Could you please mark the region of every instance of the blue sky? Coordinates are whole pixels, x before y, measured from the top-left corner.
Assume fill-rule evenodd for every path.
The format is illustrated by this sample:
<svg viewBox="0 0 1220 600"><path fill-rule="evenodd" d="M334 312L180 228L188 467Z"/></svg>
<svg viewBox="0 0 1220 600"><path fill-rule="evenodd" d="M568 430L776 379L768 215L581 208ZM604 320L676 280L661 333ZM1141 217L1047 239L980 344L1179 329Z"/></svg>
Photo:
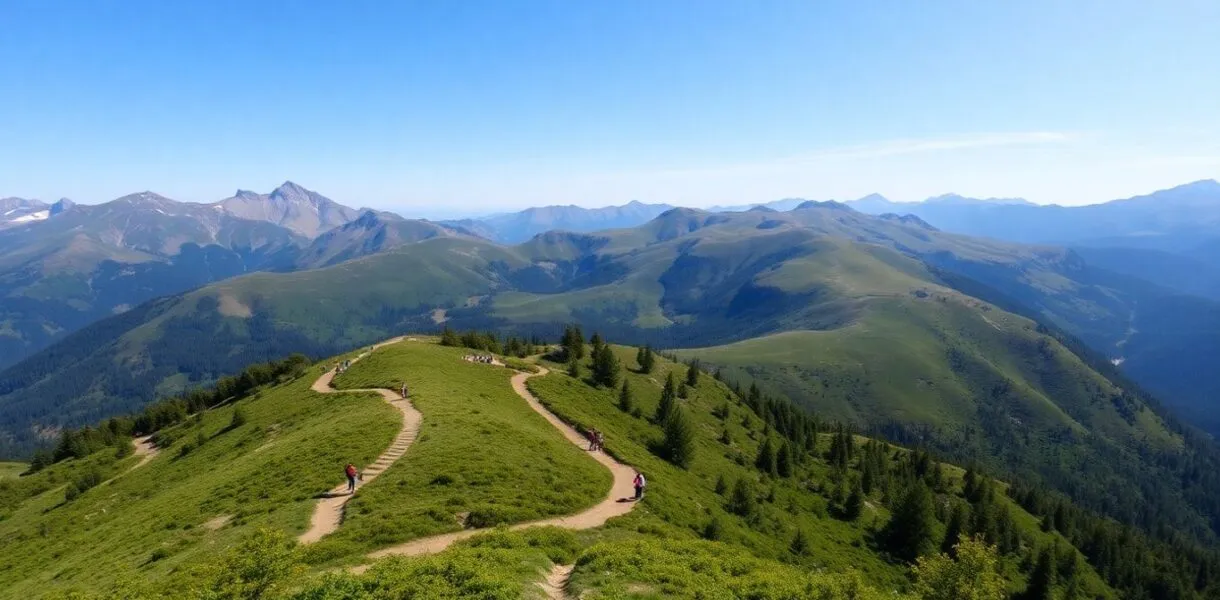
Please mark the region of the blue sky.
<svg viewBox="0 0 1220 600"><path fill-rule="evenodd" d="M146 188L180 200L215 201L240 188L266 191L288 178L343 202L422 214L483 212L549 203L616 204L634 199L692 205L737 204L794 196L843 199L876 192L904 201L946 192L1072 204L1097 202L1220 174L1220 3L1204 1L851 2L708 0L688 1L235 2L0 0L0 195L99 202Z"/></svg>

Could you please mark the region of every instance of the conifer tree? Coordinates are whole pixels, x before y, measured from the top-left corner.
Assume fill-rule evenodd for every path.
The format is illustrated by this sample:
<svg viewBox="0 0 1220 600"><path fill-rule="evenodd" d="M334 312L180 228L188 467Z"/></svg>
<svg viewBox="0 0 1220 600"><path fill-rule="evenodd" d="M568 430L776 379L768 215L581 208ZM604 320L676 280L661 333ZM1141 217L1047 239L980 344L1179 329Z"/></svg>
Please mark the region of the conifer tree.
<svg viewBox="0 0 1220 600"><path fill-rule="evenodd" d="M655 367L655 356L650 346L646 345L641 348L637 360L641 372L647 374L652 373Z"/></svg>
<svg viewBox="0 0 1220 600"><path fill-rule="evenodd" d="M728 505L728 509L735 514L744 517L748 517L754 514L757 507L757 502L751 484L744 478L736 480Z"/></svg>
<svg viewBox="0 0 1220 600"><path fill-rule="evenodd" d="M1053 557L1049 550L1044 549L1040 553L1026 589L1020 596L1020 600L1050 600L1054 598L1053 593L1056 575Z"/></svg>
<svg viewBox="0 0 1220 600"><path fill-rule="evenodd" d="M917 558L931 554L938 548L934 538L936 523L933 499L931 493L922 481L916 481L907 492L892 514L891 519L881 534L891 553L906 561L914 562Z"/></svg>
<svg viewBox="0 0 1220 600"><path fill-rule="evenodd" d="M461 345L458 335L450 327L445 326L442 332L441 341L441 345L445 346L456 347Z"/></svg>
<svg viewBox="0 0 1220 600"><path fill-rule="evenodd" d="M580 379L582 375L581 363L575 354L569 354L567 374L576 379Z"/></svg>
<svg viewBox="0 0 1220 600"><path fill-rule="evenodd" d="M634 397L630 388L629 383L625 378L619 394L618 406L620 410L627 414L632 414L635 409Z"/></svg>
<svg viewBox="0 0 1220 600"><path fill-rule="evenodd" d="M695 447L694 432L683 409L676 406L665 422L664 431L664 437L662 445L666 460L679 467L687 470L693 461L695 453Z"/></svg>
<svg viewBox="0 0 1220 600"><path fill-rule="evenodd" d="M689 365L686 375L686 385L693 387L697 385L700 371L699 368L700 363L696 358Z"/></svg>
<svg viewBox="0 0 1220 600"><path fill-rule="evenodd" d="M598 332L594 332L592 336L589 341L590 348L592 357L596 355L604 345L604 341Z"/></svg>
<svg viewBox="0 0 1220 600"><path fill-rule="evenodd" d="M864 504L864 494L860 486L857 483L853 488L844 505L844 515L846 519L854 521L858 519L863 512Z"/></svg>
<svg viewBox="0 0 1220 600"><path fill-rule="evenodd" d="M768 436L759 447L755 462L755 466L762 472L773 476L778 475L778 467L776 453Z"/></svg>
<svg viewBox="0 0 1220 600"><path fill-rule="evenodd" d="M602 386L611 388L616 386L618 381L620 366L619 362L612 349L608 345L602 344L594 348L592 356L593 360L593 379L595 383Z"/></svg>
<svg viewBox="0 0 1220 600"><path fill-rule="evenodd" d="M716 494L721 495L725 494L728 490L728 485L726 480L723 474L720 474L716 482L714 490Z"/></svg>
<svg viewBox="0 0 1220 600"><path fill-rule="evenodd" d="M654 422L658 424L664 424L670 414L674 409L676 405L676 388L672 372L671 372L662 391L660 399L654 418Z"/></svg>
<svg viewBox="0 0 1220 600"><path fill-rule="evenodd" d="M781 477L787 478L793 476L794 466L793 468L794 458L790 443L786 442L781 446L776 458L777 474Z"/></svg>
<svg viewBox="0 0 1220 600"><path fill-rule="evenodd" d="M804 556L809 553L810 546L809 542L803 530L799 526L789 547L789 551L796 556Z"/></svg>
<svg viewBox="0 0 1220 600"><path fill-rule="evenodd" d="M945 534L941 546L941 551L951 556L956 556L955 552L955 548L961 541L963 535L967 533L967 529L969 521L969 505L962 503L957 503L953 508L948 521Z"/></svg>

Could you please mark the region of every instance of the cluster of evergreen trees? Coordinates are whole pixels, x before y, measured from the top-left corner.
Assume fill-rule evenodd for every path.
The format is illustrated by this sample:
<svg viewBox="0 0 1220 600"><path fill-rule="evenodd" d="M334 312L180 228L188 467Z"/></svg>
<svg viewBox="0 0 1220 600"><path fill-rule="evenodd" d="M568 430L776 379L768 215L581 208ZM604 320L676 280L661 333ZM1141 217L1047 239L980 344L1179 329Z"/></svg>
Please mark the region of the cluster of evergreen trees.
<svg viewBox="0 0 1220 600"><path fill-rule="evenodd" d="M463 347L486 352L511 356L522 358L536 354L545 344L536 335L528 339L511 335L501 339L498 335L492 332L480 332L472 330L459 334L447 326L441 332L441 345L455 347Z"/></svg>
<svg viewBox="0 0 1220 600"><path fill-rule="evenodd" d="M98 426L64 430L54 450L37 452L30 463L29 472L35 472L57 462L71 458L81 458L107 447L118 446L120 454L130 451L131 436L148 435L185 420L192 415L246 395L261 385L294 379L302 375L310 364L309 359L302 354L294 354L282 360L251 365L235 376L222 377L209 387L193 389L179 396L164 399L149 405L137 414L110 418Z"/></svg>
<svg viewBox="0 0 1220 600"><path fill-rule="evenodd" d="M1151 539L1133 528L1082 510L1065 497L1052 491L1018 482L1009 488L1008 495L1032 514L1041 518L1043 530L1059 532L1086 556L1089 563L1115 587L1126 592L1132 597L1171 598L1215 597L1220 594L1220 552L1203 548L1182 537L1169 541Z"/></svg>

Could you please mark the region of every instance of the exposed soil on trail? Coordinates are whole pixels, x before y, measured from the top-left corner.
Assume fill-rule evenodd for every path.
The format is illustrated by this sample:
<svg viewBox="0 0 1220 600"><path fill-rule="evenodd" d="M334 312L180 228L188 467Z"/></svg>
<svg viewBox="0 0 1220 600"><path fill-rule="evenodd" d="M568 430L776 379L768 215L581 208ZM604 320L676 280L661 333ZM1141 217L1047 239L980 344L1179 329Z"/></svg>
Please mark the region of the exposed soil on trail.
<svg viewBox="0 0 1220 600"><path fill-rule="evenodd" d="M596 505L577 514L512 525L510 531L540 526L554 526L574 530L591 529L602 525L611 518L629 513L635 506L633 484L635 470L600 451L589 455L610 470L613 476L613 484L606 497ZM369 554L369 558L379 558L392 555L411 556L440 552L456 542L488 531L488 529L469 529L456 532L423 538L379 550ZM515 392L536 412L542 416L571 442L584 450L588 440L573 428L548 411L526 387L526 381L531 377L547 375L548 371L540 367L539 373L518 373L512 377L511 384ZM362 572L367 566L354 568L355 572Z"/></svg>
<svg viewBox="0 0 1220 600"><path fill-rule="evenodd" d="M361 472L362 479L357 483L356 490L373 480L403 455L417 437L423 416L396 391L385 389L355 389L337 390L330 386L337 370L331 368L312 385L312 391L323 394L373 392L380 394L386 401L401 411L403 415L403 423L399 433L385 451ZM312 543L337 530L342 521L345 507L355 492L348 493L346 482L321 495L312 516L309 529L297 539L302 544ZM375 345L352 360L353 364L381 347L403 341L401 336Z"/></svg>

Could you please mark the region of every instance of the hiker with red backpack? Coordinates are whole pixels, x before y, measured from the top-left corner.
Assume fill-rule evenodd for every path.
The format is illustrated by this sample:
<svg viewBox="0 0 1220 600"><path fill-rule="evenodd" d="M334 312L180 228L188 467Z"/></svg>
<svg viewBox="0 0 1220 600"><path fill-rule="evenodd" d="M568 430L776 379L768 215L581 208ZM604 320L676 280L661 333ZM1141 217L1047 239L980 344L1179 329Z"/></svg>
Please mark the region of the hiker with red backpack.
<svg viewBox="0 0 1220 600"><path fill-rule="evenodd" d="M345 468L345 472L348 482L348 494L354 494L357 480L359 476L358 471L354 465L350 463L348 463Z"/></svg>

